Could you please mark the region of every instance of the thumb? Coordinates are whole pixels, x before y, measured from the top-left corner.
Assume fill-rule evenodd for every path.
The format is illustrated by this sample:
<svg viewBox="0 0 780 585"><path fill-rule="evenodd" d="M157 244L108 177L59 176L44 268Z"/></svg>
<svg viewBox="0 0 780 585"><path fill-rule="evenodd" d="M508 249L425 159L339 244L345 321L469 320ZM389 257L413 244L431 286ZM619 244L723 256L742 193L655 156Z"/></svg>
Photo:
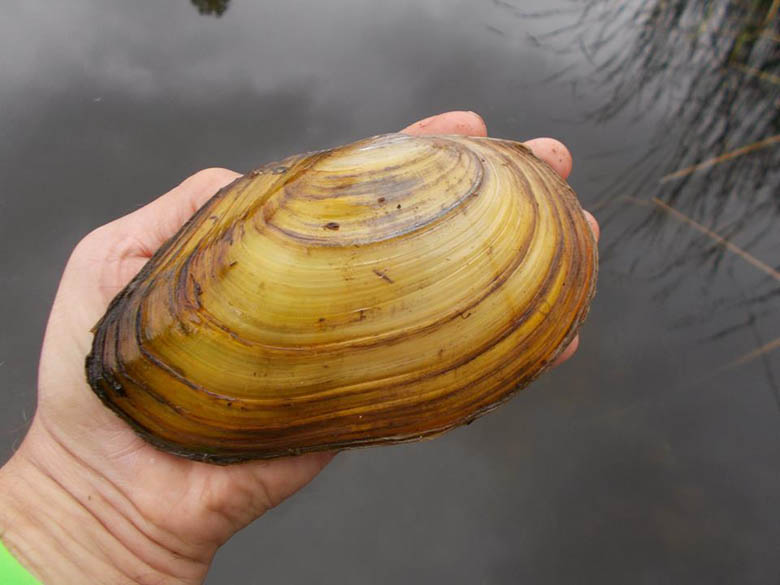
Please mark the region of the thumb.
<svg viewBox="0 0 780 585"><path fill-rule="evenodd" d="M208 168L200 171L189 177L173 189L134 212L117 220L132 233L136 235L137 243L143 247L144 255L150 256L164 243L177 232L182 225L205 203L217 192L241 176L238 172L222 168Z"/></svg>

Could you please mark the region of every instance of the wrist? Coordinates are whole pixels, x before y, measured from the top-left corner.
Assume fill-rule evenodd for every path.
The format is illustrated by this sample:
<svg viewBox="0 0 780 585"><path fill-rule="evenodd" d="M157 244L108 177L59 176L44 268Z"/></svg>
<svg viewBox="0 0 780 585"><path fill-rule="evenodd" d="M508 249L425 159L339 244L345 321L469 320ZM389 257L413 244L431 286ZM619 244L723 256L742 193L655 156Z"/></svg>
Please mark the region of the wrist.
<svg viewBox="0 0 780 585"><path fill-rule="evenodd" d="M54 441L47 440L45 431L34 425L23 446L0 471L0 539L17 560L45 585L60 584L106 583L128 585L179 585L203 582L210 558L179 549L159 531L150 537L145 521L121 491L121 487L113 484Z"/></svg>

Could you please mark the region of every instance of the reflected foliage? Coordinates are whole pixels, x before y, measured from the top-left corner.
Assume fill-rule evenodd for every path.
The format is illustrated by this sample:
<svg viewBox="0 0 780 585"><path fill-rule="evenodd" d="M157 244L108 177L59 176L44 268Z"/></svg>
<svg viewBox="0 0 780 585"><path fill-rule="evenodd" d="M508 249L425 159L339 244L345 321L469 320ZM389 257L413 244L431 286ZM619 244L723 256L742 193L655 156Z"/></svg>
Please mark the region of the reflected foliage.
<svg viewBox="0 0 780 585"><path fill-rule="evenodd" d="M231 0L191 0L191 2L197 9L200 14L207 15L214 15L218 17L225 13Z"/></svg>
<svg viewBox="0 0 780 585"><path fill-rule="evenodd" d="M581 122L607 124L617 119L622 126L642 123L647 115L657 125L652 143L635 145L636 158L613 180L595 206L604 232L603 258L608 262L617 248L625 249L628 241L638 253L623 269L648 280L660 301L674 302L675 293L684 287L700 291L701 304L681 324L706 323L715 312L728 312L736 330L753 330L758 346L771 340L772 330L762 332L761 324L776 316L780 299L780 283L777 251L780 247L780 36L778 21L779 0L667 0L616 2L609 0L571 0L541 13L521 12L520 2L493 1L519 18L549 19L550 30L530 40L560 55L571 54L588 66L586 71L569 65L546 80L550 84L567 85L577 97L606 93L608 97ZM725 288L737 292L732 298L709 294ZM778 385L769 366L766 373L776 391ZM717 331L713 338L732 331ZM745 254L734 253L734 245Z"/></svg>
<svg viewBox="0 0 780 585"><path fill-rule="evenodd" d="M647 112L662 119L654 140L620 179L613 184L608 195L615 199L628 195L648 200L655 196L696 220L716 229L727 239L740 234L747 224L764 223L764 228L751 236L760 239L762 234L769 235L780 210L780 200L777 196L779 149L775 147L758 149L745 156L736 157L673 178L669 175L780 133L780 33L777 29L777 1L712 2L705 0L661 0L654 2L615 3L603 0L576 3L582 8L572 15L572 22L541 38L559 53L582 51L592 70L577 76L566 73L554 81L573 83L578 93L585 93L590 86L610 87L610 99L589 114L589 119L604 123L621 116L638 122ZM652 225L664 218L663 210L657 210L649 220ZM730 205L741 201L745 208L736 216ZM565 33L565 47L558 47L555 39Z"/></svg>

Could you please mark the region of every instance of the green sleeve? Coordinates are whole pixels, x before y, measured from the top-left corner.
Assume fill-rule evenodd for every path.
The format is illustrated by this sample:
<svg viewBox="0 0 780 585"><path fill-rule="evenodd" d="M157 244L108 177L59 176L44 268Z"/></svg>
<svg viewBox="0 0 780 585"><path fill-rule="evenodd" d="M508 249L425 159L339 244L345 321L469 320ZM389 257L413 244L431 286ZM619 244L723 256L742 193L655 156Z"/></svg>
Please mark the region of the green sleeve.
<svg viewBox="0 0 780 585"><path fill-rule="evenodd" d="M0 583L3 585L41 585L39 581L28 572L11 554L0 540Z"/></svg>

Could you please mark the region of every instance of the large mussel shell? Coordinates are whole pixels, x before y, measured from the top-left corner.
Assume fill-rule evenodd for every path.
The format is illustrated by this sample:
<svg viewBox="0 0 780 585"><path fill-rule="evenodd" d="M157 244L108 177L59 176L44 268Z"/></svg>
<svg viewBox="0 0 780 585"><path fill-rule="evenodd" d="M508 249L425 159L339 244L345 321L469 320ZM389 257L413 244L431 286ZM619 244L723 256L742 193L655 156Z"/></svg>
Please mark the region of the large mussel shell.
<svg viewBox="0 0 780 585"><path fill-rule="evenodd" d="M455 136L417 137L393 134L374 137L341 148L291 157L248 174L215 194L152 259L112 303L97 327L87 366L89 383L102 400L153 445L187 457L221 463L317 451L414 440L439 434L489 411L539 375L573 339L594 293L598 259L594 236L570 187L519 142Z"/></svg>

